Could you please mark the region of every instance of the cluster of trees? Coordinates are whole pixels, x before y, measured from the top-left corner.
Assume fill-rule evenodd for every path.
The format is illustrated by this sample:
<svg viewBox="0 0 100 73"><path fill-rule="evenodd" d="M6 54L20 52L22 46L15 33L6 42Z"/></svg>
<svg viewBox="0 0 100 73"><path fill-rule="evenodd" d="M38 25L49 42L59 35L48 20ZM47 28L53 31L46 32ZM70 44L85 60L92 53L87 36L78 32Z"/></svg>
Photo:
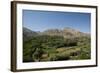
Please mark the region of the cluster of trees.
<svg viewBox="0 0 100 73"><path fill-rule="evenodd" d="M72 59L76 60L77 58L78 60L81 59L79 60L84 59L90 59L91 57L91 50L90 45L91 47L90 41L91 43L90 39L91 41L90 37L83 37L71 38L67 38L65 39L64 37L60 36L55 36L41 35L42 36L38 35L40 36L33 36L32 39L27 40L23 41L23 62L33 62L45 60L50 61L66 60ZM61 52L55 53L57 52L56 50L60 48L65 49L67 49L63 52ZM66 50L70 47L72 47L72 49L68 50ZM47 58L46 59L44 58L43 57L44 54L46 58L47 55Z"/></svg>
<svg viewBox="0 0 100 73"><path fill-rule="evenodd" d="M23 49L24 47L23 52L23 54L24 58L23 56L24 60L22 61L37 61L35 60L36 58L38 62L40 57L41 59L41 55L46 52L45 49L48 49L46 50L51 49L56 49L62 47L76 46L77 45L77 41L74 39L64 39L64 37L60 36L54 36L43 35L39 36L33 36L32 39L28 40L29 41L24 41L23 44Z"/></svg>

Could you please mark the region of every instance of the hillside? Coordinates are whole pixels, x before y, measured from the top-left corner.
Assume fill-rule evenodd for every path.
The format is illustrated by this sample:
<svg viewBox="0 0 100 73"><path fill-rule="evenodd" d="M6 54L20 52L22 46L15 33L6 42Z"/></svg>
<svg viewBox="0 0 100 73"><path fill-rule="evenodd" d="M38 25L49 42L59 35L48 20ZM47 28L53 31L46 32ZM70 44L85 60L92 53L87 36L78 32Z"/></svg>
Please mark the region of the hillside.
<svg viewBox="0 0 100 73"><path fill-rule="evenodd" d="M24 41L28 41L27 40L32 38L32 36L36 36L37 34L37 32L35 32L25 27L23 27L23 37Z"/></svg>
<svg viewBox="0 0 100 73"><path fill-rule="evenodd" d="M61 30L59 29L49 29L42 32L36 32L31 30L24 27L23 30L23 39L24 37L23 42L23 62L32 62L49 61L54 61L71 60L77 60L90 59L91 57L91 41L90 34L81 32L77 30L70 28L65 28Z"/></svg>

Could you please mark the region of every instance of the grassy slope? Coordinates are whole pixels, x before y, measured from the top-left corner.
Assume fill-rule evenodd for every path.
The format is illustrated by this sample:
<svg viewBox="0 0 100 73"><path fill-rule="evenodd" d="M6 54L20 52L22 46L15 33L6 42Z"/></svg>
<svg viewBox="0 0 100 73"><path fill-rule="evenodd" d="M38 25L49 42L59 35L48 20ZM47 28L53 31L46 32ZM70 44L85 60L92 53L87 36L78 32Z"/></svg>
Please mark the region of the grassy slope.
<svg viewBox="0 0 100 73"><path fill-rule="evenodd" d="M91 57L91 52L90 52L91 50L90 45L91 47L90 42L90 38L88 37L83 37L77 38L77 41L76 38L72 39L64 39L63 37L53 36L37 36L39 37L34 37L30 40L26 41L24 41L23 48L24 46L23 51L23 61L26 62L42 61L55 61L70 60L77 60L90 59Z"/></svg>

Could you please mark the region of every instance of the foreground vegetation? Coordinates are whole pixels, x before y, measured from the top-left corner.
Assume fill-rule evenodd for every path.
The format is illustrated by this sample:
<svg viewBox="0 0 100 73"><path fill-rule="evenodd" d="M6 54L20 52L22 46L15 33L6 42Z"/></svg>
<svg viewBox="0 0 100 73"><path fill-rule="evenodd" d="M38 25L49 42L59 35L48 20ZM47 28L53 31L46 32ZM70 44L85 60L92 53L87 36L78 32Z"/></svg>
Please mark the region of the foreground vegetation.
<svg viewBox="0 0 100 73"><path fill-rule="evenodd" d="M90 42L90 37L85 37L87 36L83 37L70 38L66 38L66 40L64 37L60 36L54 36L43 35L39 36L34 36L30 39L26 41L23 41L23 62L32 62L47 61L55 61L70 60L79 60L90 59L91 57L91 50L90 46L91 46L90 44L91 40Z"/></svg>

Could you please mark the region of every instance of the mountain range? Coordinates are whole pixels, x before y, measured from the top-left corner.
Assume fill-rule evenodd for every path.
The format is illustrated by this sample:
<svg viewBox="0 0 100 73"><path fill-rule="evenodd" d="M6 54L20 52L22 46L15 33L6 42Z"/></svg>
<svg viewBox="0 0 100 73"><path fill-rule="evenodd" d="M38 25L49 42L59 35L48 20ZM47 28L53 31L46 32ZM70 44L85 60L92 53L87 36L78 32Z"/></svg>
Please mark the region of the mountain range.
<svg viewBox="0 0 100 73"><path fill-rule="evenodd" d="M67 27L63 29L49 29L42 32L38 31L40 32L36 32L29 29L25 27L23 27L23 36L24 40L27 40L28 38L32 38L32 36L46 35L53 36L63 36L65 38L72 38L77 37L86 36L87 37L91 35L88 33L81 32L75 29L74 29Z"/></svg>

